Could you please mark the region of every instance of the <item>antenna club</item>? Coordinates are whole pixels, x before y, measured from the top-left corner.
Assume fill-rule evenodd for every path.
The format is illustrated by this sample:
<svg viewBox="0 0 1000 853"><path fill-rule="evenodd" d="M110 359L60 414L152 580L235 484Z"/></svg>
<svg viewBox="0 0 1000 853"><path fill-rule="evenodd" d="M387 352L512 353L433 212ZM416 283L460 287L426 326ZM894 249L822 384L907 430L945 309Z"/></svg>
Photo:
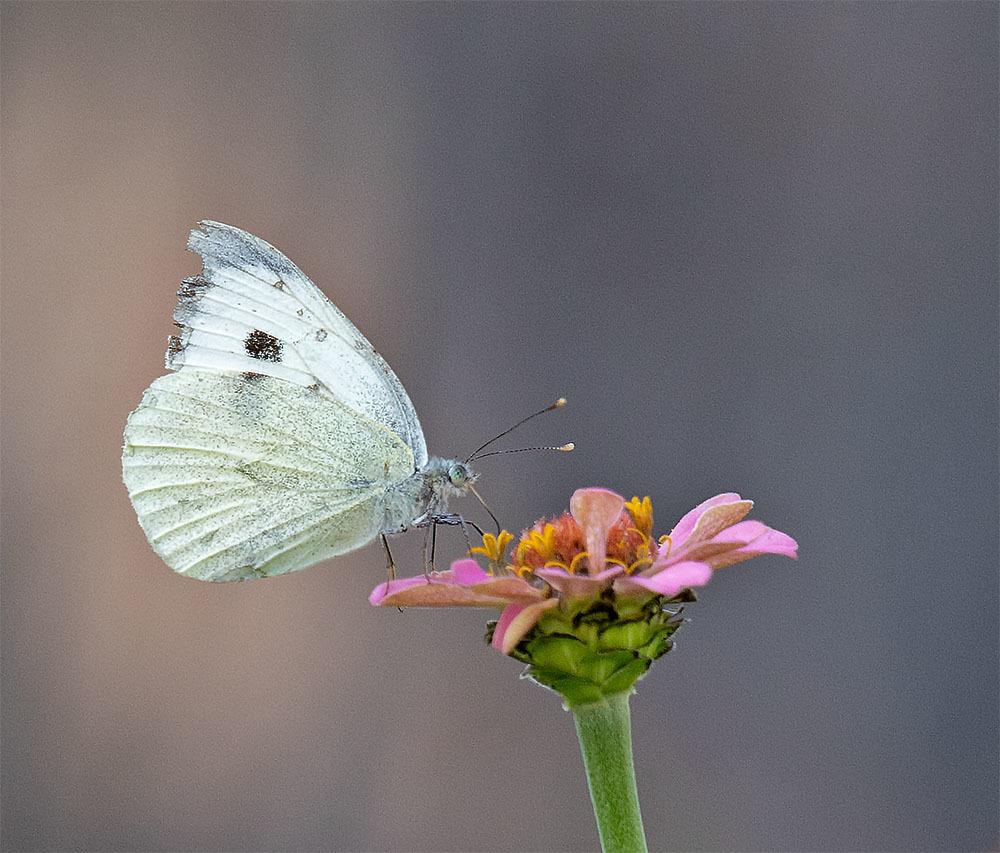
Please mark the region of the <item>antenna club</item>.
<svg viewBox="0 0 1000 853"><path fill-rule="evenodd" d="M464 461L468 463L476 459L492 455L496 453L482 454L481 452L499 439L507 435L528 421L542 414L564 406L566 403L566 399L561 397L551 405L532 414L522 419L507 429L492 438L483 444L468 457ZM519 450L536 449L544 449L542 448L522 448ZM546 449L564 449L562 448L547 448Z"/></svg>
<svg viewBox="0 0 1000 853"><path fill-rule="evenodd" d="M562 451L567 452L571 451L575 449L575 445L572 441L568 443L555 449Z"/></svg>

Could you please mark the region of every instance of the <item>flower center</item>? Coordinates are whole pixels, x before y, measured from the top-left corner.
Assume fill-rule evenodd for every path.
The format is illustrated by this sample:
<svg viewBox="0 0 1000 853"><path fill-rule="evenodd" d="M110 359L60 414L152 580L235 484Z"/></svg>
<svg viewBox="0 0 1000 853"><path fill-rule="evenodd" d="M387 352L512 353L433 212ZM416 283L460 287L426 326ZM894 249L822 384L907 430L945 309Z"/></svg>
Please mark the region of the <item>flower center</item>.
<svg viewBox="0 0 1000 853"><path fill-rule="evenodd" d="M541 568L559 567L573 574L589 574L595 563L586 549L586 536L576 519L568 512L549 520L541 520L523 534L515 549L512 564L507 567L522 577ZM639 572L651 566L656 548L652 535L652 508L648 497L642 499L634 498L628 502L617 521L608 530L606 545L606 564L620 566L628 574ZM484 548L473 550L485 554L495 544L491 541Z"/></svg>

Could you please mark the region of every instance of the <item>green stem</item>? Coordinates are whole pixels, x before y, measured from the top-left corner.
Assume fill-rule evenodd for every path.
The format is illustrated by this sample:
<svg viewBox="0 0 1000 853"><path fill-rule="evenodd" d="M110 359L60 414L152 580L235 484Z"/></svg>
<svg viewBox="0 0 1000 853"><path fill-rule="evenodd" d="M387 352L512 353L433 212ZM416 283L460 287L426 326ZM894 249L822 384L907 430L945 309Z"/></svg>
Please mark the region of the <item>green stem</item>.
<svg viewBox="0 0 1000 853"><path fill-rule="evenodd" d="M647 849L641 817L632 756L629 695L623 692L607 697L601 702L572 708L603 850L607 853L646 853Z"/></svg>

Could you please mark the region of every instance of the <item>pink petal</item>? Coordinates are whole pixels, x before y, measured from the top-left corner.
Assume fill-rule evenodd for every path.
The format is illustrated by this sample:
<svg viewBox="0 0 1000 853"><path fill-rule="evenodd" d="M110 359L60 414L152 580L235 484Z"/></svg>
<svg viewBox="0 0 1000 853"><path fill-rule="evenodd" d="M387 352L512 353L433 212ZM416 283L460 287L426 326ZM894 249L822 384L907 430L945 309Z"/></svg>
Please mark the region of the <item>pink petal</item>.
<svg viewBox="0 0 1000 853"><path fill-rule="evenodd" d="M572 574L561 568L555 567L548 567L535 570L534 574L541 577L563 596L574 599L587 599L599 594L601 590L609 586L609 579L624 574L621 566L615 564L595 575Z"/></svg>
<svg viewBox="0 0 1000 853"><path fill-rule="evenodd" d="M671 563L687 557L690 552L702 544L711 542L720 533L740 521L753 508L753 501L741 500L718 504L707 509L699 516L693 528L685 540L681 541L674 539L667 562Z"/></svg>
<svg viewBox="0 0 1000 853"><path fill-rule="evenodd" d="M769 528L767 532L750 543L746 547L751 548L758 553L769 553L782 555L797 559L797 541L783 532Z"/></svg>
<svg viewBox="0 0 1000 853"><path fill-rule="evenodd" d="M692 561L684 561L670 566L652 577L634 576L624 579L653 592L667 596L677 595L681 590L706 584L712 575L712 568L704 563Z"/></svg>
<svg viewBox="0 0 1000 853"><path fill-rule="evenodd" d="M371 604L382 606L441 606L504 607L513 601L524 600L534 601L543 598L545 593L519 577L513 576L494 577L485 572L471 559L453 562L452 570L390 581L375 588L369 597Z"/></svg>
<svg viewBox="0 0 1000 853"><path fill-rule="evenodd" d="M483 570L475 560L471 559L461 559L453 562L450 569L456 583L465 584L471 584L485 582L490 580L492 576Z"/></svg>
<svg viewBox="0 0 1000 853"><path fill-rule="evenodd" d="M404 589L395 590L375 601L375 594L369 599L381 606L439 606L504 607L511 601L511 596L494 596L478 591L473 587L440 582L432 579L429 583L421 578L417 584Z"/></svg>
<svg viewBox="0 0 1000 853"><path fill-rule="evenodd" d="M670 535L675 547L683 544L695 527L700 517L710 508L721 504L738 502L743 499L736 493L722 493L703 502L685 514L672 530Z"/></svg>
<svg viewBox="0 0 1000 853"><path fill-rule="evenodd" d="M524 598L537 599L545 597L545 592L517 576L504 576L500 577L492 577L487 581L468 586L475 592L495 598L511 601Z"/></svg>
<svg viewBox="0 0 1000 853"><path fill-rule="evenodd" d="M735 548L713 557L707 558L707 562L715 569L736 563L763 554L777 554L797 559L797 544L795 540L786 534L768 527L762 534L743 546Z"/></svg>
<svg viewBox="0 0 1000 853"><path fill-rule="evenodd" d="M712 538L712 543L730 543L742 546L752 541L770 529L764 523L757 520L745 520L737 523L728 528L721 531Z"/></svg>
<svg viewBox="0 0 1000 853"><path fill-rule="evenodd" d="M606 489L598 488L586 488L575 491L570 500L570 512L579 525L585 536L586 548L590 558L590 573L595 575L604 569L606 560L608 531L618 520L625 505L624 499L618 494Z"/></svg>
<svg viewBox="0 0 1000 853"><path fill-rule="evenodd" d="M507 654L513 650L529 630L536 624L542 613L558 605L558 598L548 598L541 601L533 602L519 602L508 605L501 614L493 634L492 646Z"/></svg>
<svg viewBox="0 0 1000 853"><path fill-rule="evenodd" d="M379 606L389 596L405 590L416 585L427 583L427 579L423 577L410 577L412 578L396 579L392 580L387 583L382 583L373 590L369 597L369 602L374 605Z"/></svg>

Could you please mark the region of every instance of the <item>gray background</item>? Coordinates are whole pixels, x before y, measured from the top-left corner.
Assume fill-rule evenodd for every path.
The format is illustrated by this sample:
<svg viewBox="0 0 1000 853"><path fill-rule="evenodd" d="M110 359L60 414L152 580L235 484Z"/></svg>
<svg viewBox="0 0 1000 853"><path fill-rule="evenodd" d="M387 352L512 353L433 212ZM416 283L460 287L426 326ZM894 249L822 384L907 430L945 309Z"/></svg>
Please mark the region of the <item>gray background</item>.
<svg viewBox="0 0 1000 853"><path fill-rule="evenodd" d="M551 695L518 680L519 665L482 645L485 611L376 611L365 600L385 569L377 546L279 580L212 586L174 576L148 548L120 482L121 427L147 384L160 373L177 283L200 268L183 243L199 217L244 226L284 250L359 325L401 375L421 416L432 452L460 454L561 393L572 405L533 424L509 444L577 442L579 451L485 460L480 487L508 528L563 509L573 488L593 484L653 497L659 533L701 499L731 488L758 501L755 516L797 537L802 559L763 558L724 571L706 588L672 654L656 665L632 703L639 778L651 848L679 850L997 850L997 4L85 4L3 4L3 844L6 849L592 850L598 844L570 718ZM396 542L397 560L418 571L420 536ZM445 530L441 558L458 557L463 542Z"/></svg>

